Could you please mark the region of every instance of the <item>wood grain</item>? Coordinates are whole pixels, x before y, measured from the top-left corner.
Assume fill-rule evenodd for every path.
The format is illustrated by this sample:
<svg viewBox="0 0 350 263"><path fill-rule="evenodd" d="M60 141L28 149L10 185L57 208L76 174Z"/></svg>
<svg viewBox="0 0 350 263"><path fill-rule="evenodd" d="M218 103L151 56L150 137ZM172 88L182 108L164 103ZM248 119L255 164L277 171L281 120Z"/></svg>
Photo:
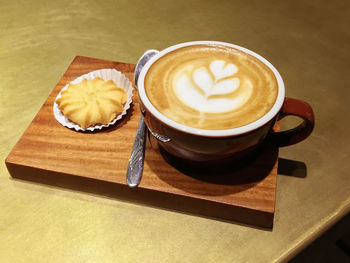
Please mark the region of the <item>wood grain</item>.
<svg viewBox="0 0 350 263"><path fill-rule="evenodd" d="M6 164L12 177L84 191L97 193L173 210L199 215L213 217L263 227L272 227L275 208L275 200L277 169L278 149L265 144L250 157L238 162L232 163L220 168L215 168L203 171L197 167L190 167L160 150L155 140L150 138L147 142L145 165L143 178L138 188L130 189L126 184L126 171L140 115L136 92L134 91L133 103L127 114L112 127L104 129L99 132L77 132L64 127L55 120L53 113L53 103L60 90L68 83L83 74L102 68L113 68L122 72L132 81L135 65L77 56L73 61L27 129L12 150L6 160Z"/></svg>

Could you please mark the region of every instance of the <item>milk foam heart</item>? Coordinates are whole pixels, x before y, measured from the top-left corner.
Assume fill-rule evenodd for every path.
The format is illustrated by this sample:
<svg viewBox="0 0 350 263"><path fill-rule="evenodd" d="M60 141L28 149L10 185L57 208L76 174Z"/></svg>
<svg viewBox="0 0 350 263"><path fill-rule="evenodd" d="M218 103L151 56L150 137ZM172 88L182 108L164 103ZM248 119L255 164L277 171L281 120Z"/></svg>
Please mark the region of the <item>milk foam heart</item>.
<svg viewBox="0 0 350 263"><path fill-rule="evenodd" d="M161 113L170 119L187 126L203 129L229 129L239 127L250 123L260 118L271 109L277 97L278 87L276 79L272 71L262 62L256 58L244 52L234 48L221 45L213 45L199 44L173 50L156 60L150 67L145 77L144 84L147 97L153 106Z"/></svg>
<svg viewBox="0 0 350 263"><path fill-rule="evenodd" d="M244 93L232 94L239 88L240 80L233 75L239 70L234 64L230 64L222 60L215 60L207 67L203 66L197 69L193 69L191 65L185 67L175 76L173 85L175 93L182 102L191 107L201 112L216 113L231 111L240 107L247 102L253 90L249 87Z"/></svg>
<svg viewBox="0 0 350 263"><path fill-rule="evenodd" d="M228 64L223 60L214 60L210 65L210 69L214 76L215 76L215 80L219 80L226 77L231 76L236 73L238 69L237 68L234 64ZM225 65L226 64L228 65Z"/></svg>

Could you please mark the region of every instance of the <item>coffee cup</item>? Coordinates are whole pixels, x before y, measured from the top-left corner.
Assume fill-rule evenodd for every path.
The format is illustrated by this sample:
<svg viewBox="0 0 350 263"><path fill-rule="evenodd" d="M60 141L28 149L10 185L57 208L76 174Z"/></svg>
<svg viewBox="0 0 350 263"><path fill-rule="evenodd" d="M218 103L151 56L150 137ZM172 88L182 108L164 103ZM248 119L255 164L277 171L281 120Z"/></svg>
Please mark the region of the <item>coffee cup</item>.
<svg viewBox="0 0 350 263"><path fill-rule="evenodd" d="M303 101L285 97L285 87L282 78L273 65L261 56L245 48L232 44L214 41L196 41L178 44L167 48L161 51L151 50L146 52L139 61L136 67L134 76L135 84L137 88L140 107L144 120L150 132L158 142L161 148L176 157L193 162L206 163L229 159L235 159L244 156L255 149L264 142L279 146L285 146L297 143L307 138L313 130L314 124L314 116L311 106ZM300 125L292 129L280 132L273 131L273 127L276 121L288 115L298 116L303 120Z"/></svg>

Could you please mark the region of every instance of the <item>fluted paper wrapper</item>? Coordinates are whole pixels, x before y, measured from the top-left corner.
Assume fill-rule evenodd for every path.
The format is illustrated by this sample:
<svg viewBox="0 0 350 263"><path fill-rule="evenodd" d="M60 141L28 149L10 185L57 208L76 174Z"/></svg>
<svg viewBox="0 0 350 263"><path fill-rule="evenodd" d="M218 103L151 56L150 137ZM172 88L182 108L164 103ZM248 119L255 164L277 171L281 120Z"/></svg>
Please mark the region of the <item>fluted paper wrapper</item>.
<svg viewBox="0 0 350 263"><path fill-rule="evenodd" d="M120 72L114 69L100 69L102 70L97 70L83 75L79 77L72 81L63 88L59 93L56 98L53 106L53 110L56 120L64 126L77 131L91 131L100 130L105 127L108 127L113 125L124 116L129 108L132 101L132 93L133 91L132 84L126 76ZM76 84L80 83L83 79L92 80L96 78L96 77L100 77L106 81L111 80L115 83L116 86L125 90L127 94L127 100L124 106L123 112L121 113L107 125L97 125L89 127L86 129L84 129L77 124L69 120L60 110L57 105L56 100L61 97L61 93L68 88L69 84Z"/></svg>

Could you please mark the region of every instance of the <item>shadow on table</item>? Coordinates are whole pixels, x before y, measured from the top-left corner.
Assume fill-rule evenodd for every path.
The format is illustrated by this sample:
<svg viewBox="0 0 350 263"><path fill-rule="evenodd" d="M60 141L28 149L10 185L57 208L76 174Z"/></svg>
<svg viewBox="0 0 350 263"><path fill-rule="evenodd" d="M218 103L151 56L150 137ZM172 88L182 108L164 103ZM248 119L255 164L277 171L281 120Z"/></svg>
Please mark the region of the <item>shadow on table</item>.
<svg viewBox="0 0 350 263"><path fill-rule="evenodd" d="M205 163L196 163L182 160L171 155L161 148L160 148L159 152L162 156L164 160L176 169L182 174L196 179L200 181L210 183L216 185L245 185L249 188L261 181L271 173L275 165L278 155L278 148L267 145L264 145L244 158L241 158L237 160L220 162L213 165L208 165ZM162 180L166 181L166 177L159 174ZM169 184L173 184L178 181L168 181ZM176 187L178 185L172 185Z"/></svg>
<svg viewBox="0 0 350 263"><path fill-rule="evenodd" d="M234 190L225 192L225 194L233 193L239 191L244 191L252 187L266 178L270 174L277 174L289 176L305 178L307 174L307 169L305 163L298 161L290 160L283 158L278 158L278 148L265 144L260 147L244 158L237 160L224 162L214 165L207 165L204 163L196 163L185 161L171 155L160 147L157 147L157 152L162 155L163 159L174 168L180 172L185 177L181 177L177 180L170 178L165 174L158 172L156 168L154 172L160 179L176 188L197 194L196 188L192 187L188 189L185 187L182 180L186 181L186 176L197 179L199 181L218 186L212 188L213 192L212 195L215 195L215 189L222 185L229 189L227 186L240 186L239 188L231 187ZM157 167L156 163L146 159L150 167ZM277 171L273 170L277 160L278 166ZM223 193L223 190L218 190L217 193ZM152 146L153 150L156 147Z"/></svg>
<svg viewBox="0 0 350 263"><path fill-rule="evenodd" d="M303 162L292 160L282 158L278 158L278 174L288 176L303 178L306 178L307 174L307 168L305 163Z"/></svg>

